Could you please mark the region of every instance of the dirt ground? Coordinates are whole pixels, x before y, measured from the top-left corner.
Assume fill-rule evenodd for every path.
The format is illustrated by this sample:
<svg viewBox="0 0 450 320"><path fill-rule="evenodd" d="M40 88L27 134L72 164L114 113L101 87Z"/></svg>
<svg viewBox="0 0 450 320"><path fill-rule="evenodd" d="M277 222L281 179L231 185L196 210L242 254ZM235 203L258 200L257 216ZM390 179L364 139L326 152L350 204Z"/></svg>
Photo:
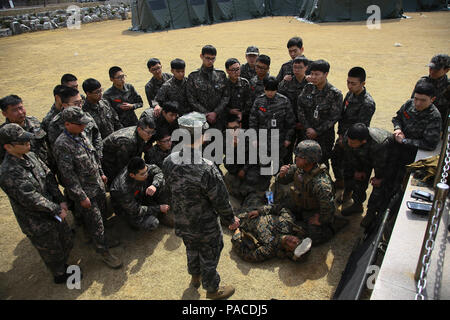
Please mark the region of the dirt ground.
<svg viewBox="0 0 450 320"><path fill-rule="evenodd" d="M428 72L425 66L435 53L449 53L450 46L448 36L450 17L449 12L427 12L423 13L406 13L411 19L383 21L380 30L370 30L361 22L345 23L306 24L289 17L271 17L155 33L137 33L129 31L130 21L110 21L85 25L79 30L55 30L22 35L0 39L0 98L11 93L22 97L28 114L42 119L52 104L52 91L63 73L73 73L78 77L80 85L85 78L92 77L98 79L106 90L110 85L108 70L113 65L121 65L128 78L145 100L144 86L150 77L145 64L150 57L157 57L162 61L163 71L170 72L170 60L181 57L187 64L187 74L200 66L199 54L203 45L212 44L219 50L215 67L223 70L226 59L234 56L244 62L246 46L255 45L272 59L271 74L276 75L281 65L289 59L286 43L290 37L297 35L303 37L306 56L311 59L325 59L331 63L329 81L346 94L346 74L351 67L359 65L365 68L368 76L366 87L376 101L377 109L371 126L392 130L391 119L397 110L409 97L417 79ZM121 239L123 245L111 251L125 262L121 270L111 270L100 261L91 247L84 243L81 229L77 229L75 244L69 263L79 261L84 271L81 289L68 290L65 286L55 285L38 254L20 230L4 193L0 190L0 299L205 299L205 291L189 288L189 276L186 270L185 247L170 228L162 227L151 233L132 231L119 220L110 231ZM356 240L361 234L359 223L362 217L351 217L351 224L332 241L313 249L307 263L300 264L276 259L258 264L243 263L231 250L230 231L224 230L224 248L218 268L223 284L233 284L237 289L231 299L331 299Z"/></svg>

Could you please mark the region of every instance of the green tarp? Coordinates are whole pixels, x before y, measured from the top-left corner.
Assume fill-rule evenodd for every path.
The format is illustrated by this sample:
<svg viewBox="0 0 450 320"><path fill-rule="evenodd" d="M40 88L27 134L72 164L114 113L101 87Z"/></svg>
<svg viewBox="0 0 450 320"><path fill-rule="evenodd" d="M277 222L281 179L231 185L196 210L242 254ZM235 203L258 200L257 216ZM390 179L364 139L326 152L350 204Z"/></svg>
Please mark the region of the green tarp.
<svg viewBox="0 0 450 320"><path fill-rule="evenodd" d="M151 32L173 28L183 28L206 24L237 20L251 19L266 16L298 16L307 20L318 22L339 21L363 21L369 18L372 13L367 14L367 8L372 5L379 5L382 19L401 17L402 4L408 0L132 0L131 4L132 18L132 30L138 30ZM443 0L412 0L422 3L431 3Z"/></svg>
<svg viewBox="0 0 450 320"><path fill-rule="evenodd" d="M414 11L427 10L440 9L444 7L445 7L445 0L402 0L403 8L404 11Z"/></svg>
<svg viewBox="0 0 450 320"><path fill-rule="evenodd" d="M381 19L396 18L400 18L402 10L402 0L304 0L300 10L300 17L310 21L321 22L355 21L363 21L367 19L371 16L372 12L367 13L367 9L369 6L376 5L380 7Z"/></svg>

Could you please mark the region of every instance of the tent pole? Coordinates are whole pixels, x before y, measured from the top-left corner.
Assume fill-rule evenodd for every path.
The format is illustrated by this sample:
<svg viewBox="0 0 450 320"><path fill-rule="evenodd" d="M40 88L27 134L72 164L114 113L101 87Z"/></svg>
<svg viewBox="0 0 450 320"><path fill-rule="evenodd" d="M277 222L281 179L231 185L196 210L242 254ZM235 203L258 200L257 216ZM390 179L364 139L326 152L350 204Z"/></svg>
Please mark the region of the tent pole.
<svg viewBox="0 0 450 320"><path fill-rule="evenodd" d="M189 7L188 0L185 0L187 13L190 25L192 26L192 19L190 13Z"/></svg>
<svg viewBox="0 0 450 320"><path fill-rule="evenodd" d="M166 0L168 11L169 11L170 21L171 28L174 29L173 20L173 18L170 6L170 0Z"/></svg>

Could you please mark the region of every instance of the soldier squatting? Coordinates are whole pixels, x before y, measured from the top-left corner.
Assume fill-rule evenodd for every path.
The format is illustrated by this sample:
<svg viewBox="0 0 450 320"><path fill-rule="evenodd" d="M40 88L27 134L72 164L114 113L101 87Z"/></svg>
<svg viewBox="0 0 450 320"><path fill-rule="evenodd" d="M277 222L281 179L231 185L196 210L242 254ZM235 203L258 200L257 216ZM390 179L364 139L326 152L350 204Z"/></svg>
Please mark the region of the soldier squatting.
<svg viewBox="0 0 450 320"><path fill-rule="evenodd" d="M77 77L65 74L53 91L54 103L42 122L27 114L21 97L13 94L0 99L0 107L6 120L0 129L0 186L8 196L19 226L37 250L57 283L65 283L69 276L66 272L74 235L65 218L70 210L103 262L111 268L120 268L123 262L108 250L121 242L109 236L106 197L109 192L114 213L124 219L132 230L153 231L160 223L173 228L185 244L190 285L198 289L202 285L210 299L226 299L234 293L234 286L222 284L217 268L223 246L222 225L232 230L232 248L243 260L255 262L277 257L286 257L298 263L305 260L313 247L328 241L349 221L341 217L364 213L364 203L369 182L373 188L361 226L369 230L405 174L405 165L413 162L418 149L433 150L438 143L449 110L450 84L447 75L450 68L450 57L445 54L434 55L429 64L429 75L419 79L409 100L394 114L392 131L369 127L377 106L366 88L366 71L360 67L350 68L347 80L348 91L345 96L327 80L331 65L325 60L311 60L305 57L302 39L296 36L286 43L291 60L282 65L277 77L270 76L271 58L252 45L245 52L247 63L241 65L237 58L227 59L224 71L214 68L217 49L210 45L203 46L200 56L202 66L185 77L186 64L181 58L171 61L171 74L162 72L161 61L154 57L146 64L152 76L144 88L149 107L138 120L134 110L143 107L144 101L118 65L108 69L112 86L103 93L102 84L95 79L86 79L81 85L86 96L80 94ZM215 128L224 138L223 150L214 149L209 158L203 157L215 142L208 139L208 128ZM279 166L272 166L270 175L262 174L269 165L259 148L276 155ZM244 129L255 129L255 140L241 134ZM230 195L241 201L238 209L231 206ZM339 213L336 203L346 203L346 208ZM272 144L260 142L273 136L277 137ZM265 197L269 188L274 191L274 199ZM336 189L343 190L343 196L336 200ZM290 192L283 192L282 185L288 185ZM330 177L330 159L334 180ZM270 186L272 175L276 181Z"/></svg>

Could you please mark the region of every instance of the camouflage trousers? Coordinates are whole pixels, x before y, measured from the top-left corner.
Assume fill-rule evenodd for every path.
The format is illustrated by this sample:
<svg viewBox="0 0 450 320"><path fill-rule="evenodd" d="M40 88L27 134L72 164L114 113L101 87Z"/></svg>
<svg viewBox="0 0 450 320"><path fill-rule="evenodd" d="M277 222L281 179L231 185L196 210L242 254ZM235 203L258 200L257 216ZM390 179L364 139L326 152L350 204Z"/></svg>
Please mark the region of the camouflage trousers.
<svg viewBox="0 0 450 320"><path fill-rule="evenodd" d="M279 202L282 203L284 208L288 209L295 217L295 224L301 227L305 232L305 237L309 237L312 241L313 246L319 245L328 241L334 236L335 232L333 228L334 222L334 218L332 223L327 224L323 224L319 226L308 223L309 218L315 214L313 212L305 211L297 206L294 202L291 196L287 195Z"/></svg>
<svg viewBox="0 0 450 320"><path fill-rule="evenodd" d="M66 273L66 265L70 252L73 247L73 238L71 230L66 221L60 222L62 223L55 222L55 227L48 231L42 235L29 237L30 241L36 249L47 267L54 276L58 276Z"/></svg>
<svg viewBox="0 0 450 320"><path fill-rule="evenodd" d="M344 175L343 171L345 152L343 146L338 143L338 139L335 143L331 153L331 164L335 179L336 180L342 180L344 179Z"/></svg>
<svg viewBox="0 0 450 320"><path fill-rule="evenodd" d="M326 164L328 168L329 166L329 162L327 161L331 158L335 137L334 129L326 131L319 136L315 139L319 144L321 148L322 153L322 157L320 161L320 163Z"/></svg>
<svg viewBox="0 0 450 320"><path fill-rule="evenodd" d="M209 292L214 292L218 289L220 281L220 276L216 270L220 257L220 255L224 245L221 231L200 236L182 235L183 241L186 247L188 273L192 275L201 275L203 288Z"/></svg>
<svg viewBox="0 0 450 320"><path fill-rule="evenodd" d="M270 184L271 176L264 176L260 175L259 168L255 166L255 168L248 170L244 179L240 179L236 174L232 174L228 172L224 175L224 181L230 194L231 195L241 200L245 199L249 194L256 192L263 192L267 190Z"/></svg>
<svg viewBox="0 0 450 320"><path fill-rule="evenodd" d="M102 215L102 213L106 212L106 197L104 193L100 193L94 197L90 198L91 206L89 209L83 208L78 201L75 201L75 210L81 213L83 220L84 228L86 228L87 232L91 237L93 241L95 248L98 253L103 253L108 251L106 244L105 237L105 233Z"/></svg>

